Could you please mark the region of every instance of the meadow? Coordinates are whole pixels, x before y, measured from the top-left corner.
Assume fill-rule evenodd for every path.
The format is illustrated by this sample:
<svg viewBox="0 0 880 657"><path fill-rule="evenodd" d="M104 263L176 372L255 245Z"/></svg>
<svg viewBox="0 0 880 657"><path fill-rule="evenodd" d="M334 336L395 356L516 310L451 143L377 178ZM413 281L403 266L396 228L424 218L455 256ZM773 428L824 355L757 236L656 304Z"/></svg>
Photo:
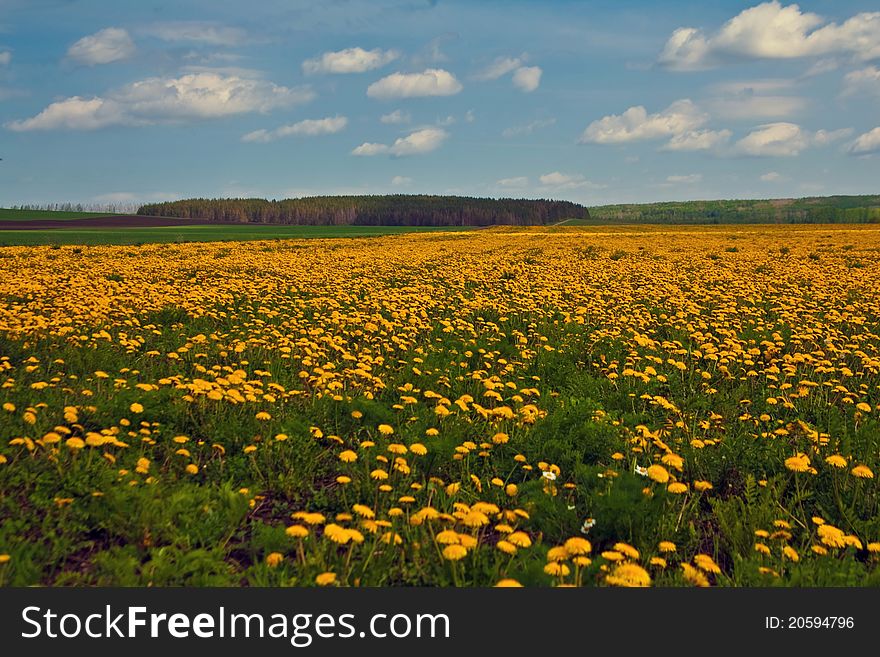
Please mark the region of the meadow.
<svg viewBox="0 0 880 657"><path fill-rule="evenodd" d="M880 329L880 229L850 226L558 227L402 234L372 238L0 248L0 585L243 586L851 586L880 584Z"/></svg>
<svg viewBox="0 0 880 657"><path fill-rule="evenodd" d="M0 230L0 246L43 245L55 246L68 245L74 246L91 245L138 245L154 243L218 242L231 242L288 239L366 237L435 230L448 231L453 229L446 227L370 226L289 226L283 225L227 224L213 225L197 225L109 228L59 228L10 230Z"/></svg>

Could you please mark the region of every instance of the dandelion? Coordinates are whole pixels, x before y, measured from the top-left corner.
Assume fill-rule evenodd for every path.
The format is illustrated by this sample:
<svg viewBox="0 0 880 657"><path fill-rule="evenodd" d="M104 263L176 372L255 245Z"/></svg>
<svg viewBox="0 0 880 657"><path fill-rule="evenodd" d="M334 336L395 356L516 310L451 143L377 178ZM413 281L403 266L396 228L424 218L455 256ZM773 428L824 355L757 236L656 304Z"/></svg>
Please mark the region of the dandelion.
<svg viewBox="0 0 880 657"><path fill-rule="evenodd" d="M656 482L662 484L668 483L669 477L669 473L662 465L653 464L647 468L645 473L647 477Z"/></svg>
<svg viewBox="0 0 880 657"><path fill-rule="evenodd" d="M272 552L266 556L265 560L267 565L271 568L275 568L283 562L284 557L281 553L277 552Z"/></svg>
<svg viewBox="0 0 880 657"><path fill-rule="evenodd" d="M825 458L825 462L829 465L836 468L845 468L847 465L847 460L842 456L838 454L834 454Z"/></svg>
<svg viewBox="0 0 880 657"><path fill-rule="evenodd" d="M193 475L198 474L199 470L198 466L194 464L191 463L186 466L185 470L188 474Z"/></svg>
<svg viewBox="0 0 880 657"><path fill-rule="evenodd" d="M451 561L457 561L463 558L467 555L467 550L464 546L457 544L450 544L445 547L442 552L444 558Z"/></svg>
<svg viewBox="0 0 880 657"><path fill-rule="evenodd" d="M710 583L704 574L690 564L686 563L682 563L681 566L683 573L682 573L685 580L691 584L698 587L709 587Z"/></svg>
<svg viewBox="0 0 880 657"><path fill-rule="evenodd" d="M705 554L696 554L693 559L694 564L703 571L716 574L721 574L721 569L710 556Z"/></svg>
<svg viewBox="0 0 880 657"><path fill-rule="evenodd" d="M606 576L605 581L612 586L629 587L647 587L651 585L651 578L648 572L636 563L623 563L615 566L611 574Z"/></svg>
<svg viewBox="0 0 880 657"><path fill-rule="evenodd" d="M306 538L309 534L309 530L305 526L297 524L289 526L285 529L285 534L290 537L295 538Z"/></svg>
<svg viewBox="0 0 880 657"><path fill-rule="evenodd" d="M139 403L134 403L130 404L129 409L131 413L138 414L142 413L144 411L144 407Z"/></svg>
<svg viewBox="0 0 880 657"><path fill-rule="evenodd" d="M567 577L570 573L570 568L565 564L557 561L553 561L544 565L544 572L549 575L556 577Z"/></svg>
<svg viewBox="0 0 880 657"><path fill-rule="evenodd" d="M851 473L854 477L866 479L874 479L874 473L868 466L859 464L852 468Z"/></svg>
<svg viewBox="0 0 880 657"><path fill-rule="evenodd" d="M333 572L324 572L318 575L317 574L315 581L318 586L328 586L336 583L337 579L337 575Z"/></svg>
<svg viewBox="0 0 880 657"><path fill-rule="evenodd" d="M785 467L794 472L808 472L810 465L809 457L802 453L799 453L798 455L785 459Z"/></svg>
<svg viewBox="0 0 880 657"><path fill-rule="evenodd" d="M528 534L522 531L516 531L510 534L509 534L506 540L517 547L524 548L528 548L532 546L532 541Z"/></svg>
<svg viewBox="0 0 880 657"><path fill-rule="evenodd" d="M378 427L378 432L384 436L392 435L394 432L393 426L386 424L380 424Z"/></svg>
<svg viewBox="0 0 880 657"><path fill-rule="evenodd" d="M504 588L521 588L522 586L517 580L509 578L505 578L498 581L495 585L495 587Z"/></svg>
<svg viewBox="0 0 880 657"><path fill-rule="evenodd" d="M667 491L672 494L682 494L687 492L688 488L686 484L679 482L673 482L668 485Z"/></svg>

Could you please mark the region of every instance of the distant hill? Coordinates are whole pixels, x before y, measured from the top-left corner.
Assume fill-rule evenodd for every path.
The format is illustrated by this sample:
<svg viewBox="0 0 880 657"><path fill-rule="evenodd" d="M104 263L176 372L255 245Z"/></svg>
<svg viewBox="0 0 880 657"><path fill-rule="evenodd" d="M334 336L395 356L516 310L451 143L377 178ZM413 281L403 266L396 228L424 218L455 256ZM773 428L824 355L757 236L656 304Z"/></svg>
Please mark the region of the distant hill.
<svg viewBox="0 0 880 657"><path fill-rule="evenodd" d="M624 224L695 224L778 223L880 223L880 195L812 197L796 199L731 200L718 200L609 205L589 208L591 224L619 223Z"/></svg>
<svg viewBox="0 0 880 657"><path fill-rule="evenodd" d="M297 225L422 226L547 225L571 218L583 220L590 218L586 207L569 201L477 198L470 197L423 195L366 195L362 196L320 196L281 200L251 199L192 199L144 205L136 213L142 215L205 219L209 221Z"/></svg>

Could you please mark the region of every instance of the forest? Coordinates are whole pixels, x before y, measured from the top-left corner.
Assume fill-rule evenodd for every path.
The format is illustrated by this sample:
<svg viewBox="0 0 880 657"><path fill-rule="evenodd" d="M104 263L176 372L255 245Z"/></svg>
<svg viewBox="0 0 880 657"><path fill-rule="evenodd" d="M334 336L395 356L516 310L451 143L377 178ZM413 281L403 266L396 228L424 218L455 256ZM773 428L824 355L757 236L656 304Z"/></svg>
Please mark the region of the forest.
<svg viewBox="0 0 880 657"><path fill-rule="evenodd" d="M609 205L590 208L591 223L650 224L700 224L779 223L789 224L802 223L880 223L880 195L812 197L796 199L732 200L718 200Z"/></svg>
<svg viewBox="0 0 880 657"><path fill-rule="evenodd" d="M140 215L206 219L218 222L228 222L299 225L430 226L547 225L568 219L589 220L589 214L586 207L572 202L542 199L534 200L504 198L500 199L428 195L366 195L362 196L320 196L278 200L269 200L256 198L210 199L199 198L144 205L136 211Z"/></svg>

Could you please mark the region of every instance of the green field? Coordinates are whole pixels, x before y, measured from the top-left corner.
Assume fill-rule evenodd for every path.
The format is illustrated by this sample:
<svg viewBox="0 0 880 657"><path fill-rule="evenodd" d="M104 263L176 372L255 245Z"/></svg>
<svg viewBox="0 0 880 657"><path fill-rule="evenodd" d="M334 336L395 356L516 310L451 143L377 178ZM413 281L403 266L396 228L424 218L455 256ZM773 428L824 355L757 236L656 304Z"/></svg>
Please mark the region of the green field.
<svg viewBox="0 0 880 657"><path fill-rule="evenodd" d="M127 228L57 229L35 230L0 230L0 246L75 245L100 245L104 244L125 245L148 243L202 242L221 241L240 241L278 239L364 237L424 231L453 231L470 230L466 227L347 226L296 226L243 224L239 225L207 225Z"/></svg>
<svg viewBox="0 0 880 657"><path fill-rule="evenodd" d="M59 211L45 210L28 210L0 208L0 222L5 221L26 221L49 220L57 220L62 221L96 217L108 216L116 213L106 212Z"/></svg>

